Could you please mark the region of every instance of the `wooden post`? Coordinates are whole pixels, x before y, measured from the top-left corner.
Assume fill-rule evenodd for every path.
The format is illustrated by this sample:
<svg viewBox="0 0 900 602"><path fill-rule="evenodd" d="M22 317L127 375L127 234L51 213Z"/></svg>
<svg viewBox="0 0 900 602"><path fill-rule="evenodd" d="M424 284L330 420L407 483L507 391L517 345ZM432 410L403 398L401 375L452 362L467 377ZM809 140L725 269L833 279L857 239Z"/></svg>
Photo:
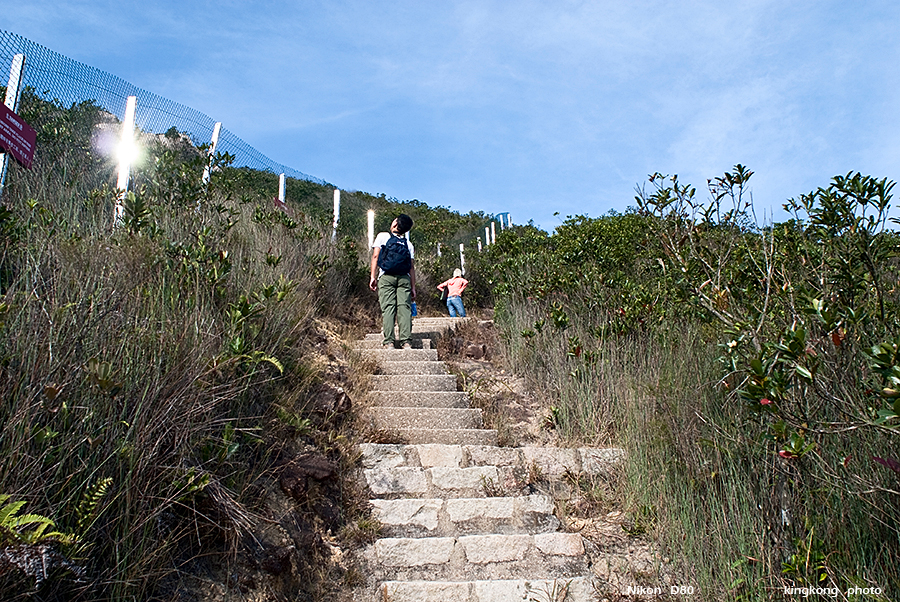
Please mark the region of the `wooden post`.
<svg viewBox="0 0 900 602"><path fill-rule="evenodd" d="M481 237L477 237L477 247L479 252L482 252L482 241Z"/></svg>
<svg viewBox="0 0 900 602"><path fill-rule="evenodd" d="M286 181L286 177L284 173L281 173L279 176L278 201L282 204L286 203L285 202Z"/></svg>
<svg viewBox="0 0 900 602"><path fill-rule="evenodd" d="M13 59L11 66L9 79L4 102L5 106L15 113L17 111L19 98L21 89L21 82L25 59L25 54L16 54ZM2 195L9 159L8 153L0 153L0 198Z"/></svg>
<svg viewBox="0 0 900 602"><path fill-rule="evenodd" d="M368 236L368 248L371 249L374 243L374 239L375 235L374 230L375 210L368 210L367 214Z"/></svg>
<svg viewBox="0 0 900 602"><path fill-rule="evenodd" d="M459 250L460 248L460 262L462 274L465 275L465 265L464 244L460 242Z"/></svg>
<svg viewBox="0 0 900 602"><path fill-rule="evenodd" d="M489 227L485 226L485 245L488 246L491 244L490 231Z"/></svg>
<svg viewBox="0 0 900 602"><path fill-rule="evenodd" d="M493 220L490 225L490 233L491 245L495 244L496 240L495 226L495 222Z"/></svg>
<svg viewBox="0 0 900 602"><path fill-rule="evenodd" d="M127 192L130 175L130 167L135 155L134 148L134 139L136 96L127 97L125 113L122 125L122 130L119 151L119 163L117 184L118 194L115 207L115 224L119 225L123 221L124 211L124 202Z"/></svg>

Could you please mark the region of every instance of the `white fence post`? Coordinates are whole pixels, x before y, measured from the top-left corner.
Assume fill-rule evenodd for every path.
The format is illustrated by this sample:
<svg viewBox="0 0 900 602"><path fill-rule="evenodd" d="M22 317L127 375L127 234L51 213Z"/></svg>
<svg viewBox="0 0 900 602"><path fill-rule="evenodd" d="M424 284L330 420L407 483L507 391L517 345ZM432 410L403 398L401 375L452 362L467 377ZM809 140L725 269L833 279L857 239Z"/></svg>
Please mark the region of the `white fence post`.
<svg viewBox="0 0 900 602"><path fill-rule="evenodd" d="M283 204L285 203L286 181L286 177L284 173L281 173L279 176L278 201Z"/></svg>
<svg viewBox="0 0 900 602"><path fill-rule="evenodd" d="M368 239L368 248L371 249L374 243L374 229L375 211L370 209L367 213Z"/></svg>
<svg viewBox="0 0 900 602"><path fill-rule="evenodd" d="M477 237L477 248L479 253L482 252L482 241L481 237Z"/></svg>
<svg viewBox="0 0 900 602"><path fill-rule="evenodd" d="M485 245L488 246L491 244L490 233L489 227L485 226Z"/></svg>
<svg viewBox="0 0 900 602"><path fill-rule="evenodd" d="M207 156L207 164L204 169L203 178L203 183L208 184L210 177L210 167L209 162L215 154L221 127L221 122L215 122L209 150Z"/></svg>
<svg viewBox="0 0 900 602"><path fill-rule="evenodd" d="M490 237L491 243L492 245L496 243L495 221L492 221L490 225Z"/></svg>
<svg viewBox="0 0 900 602"><path fill-rule="evenodd" d="M465 265L464 244L462 243L461 242L459 247L460 253L460 259L461 271L464 276L465 274Z"/></svg>
<svg viewBox="0 0 900 602"><path fill-rule="evenodd" d="M437 257L441 257L441 244L439 241L437 244Z"/></svg>
<svg viewBox="0 0 900 602"><path fill-rule="evenodd" d="M339 220L340 210L340 196L341 194L339 189L335 189L334 192L333 226L332 241L336 240L337 229Z"/></svg>
<svg viewBox="0 0 900 602"><path fill-rule="evenodd" d="M134 140L136 96L128 96L126 103L126 108L122 126L122 130L119 151L119 163L117 184L118 194L115 207L115 225L122 224L124 213L124 201L127 193L131 163L135 157L135 145Z"/></svg>
<svg viewBox="0 0 900 602"><path fill-rule="evenodd" d="M510 213L507 213L507 227L510 228L511 228L512 224L511 215Z"/></svg>
<svg viewBox="0 0 900 602"><path fill-rule="evenodd" d="M15 113L17 111L20 92L21 90L21 80L25 59L25 54L16 54L13 59L11 66L9 79L4 102L5 106ZM0 198L2 196L9 159L8 153L0 153Z"/></svg>

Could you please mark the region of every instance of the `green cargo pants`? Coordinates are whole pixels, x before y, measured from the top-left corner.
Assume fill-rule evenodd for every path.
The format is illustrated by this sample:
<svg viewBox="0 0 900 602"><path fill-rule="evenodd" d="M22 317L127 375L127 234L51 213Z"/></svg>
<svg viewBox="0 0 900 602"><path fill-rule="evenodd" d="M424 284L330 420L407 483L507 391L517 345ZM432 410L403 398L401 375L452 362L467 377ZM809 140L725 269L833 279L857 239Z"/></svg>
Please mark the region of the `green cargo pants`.
<svg viewBox="0 0 900 602"><path fill-rule="evenodd" d="M397 276L384 274L379 277L377 286L379 302L383 317L383 344L394 344L394 324L396 319L398 327L398 340L401 346L407 342L411 342L412 324L411 303L412 299L410 278L409 274Z"/></svg>

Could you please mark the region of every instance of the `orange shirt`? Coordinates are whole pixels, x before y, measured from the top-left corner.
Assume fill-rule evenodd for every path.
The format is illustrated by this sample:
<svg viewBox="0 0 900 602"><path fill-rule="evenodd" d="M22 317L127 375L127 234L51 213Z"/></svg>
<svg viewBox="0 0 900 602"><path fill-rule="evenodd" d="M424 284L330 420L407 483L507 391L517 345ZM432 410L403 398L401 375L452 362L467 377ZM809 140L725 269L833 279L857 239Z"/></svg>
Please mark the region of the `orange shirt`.
<svg viewBox="0 0 900 602"><path fill-rule="evenodd" d="M437 288L443 290L446 286L448 289L448 296L460 296L467 286L469 281L461 277L454 277L438 285Z"/></svg>

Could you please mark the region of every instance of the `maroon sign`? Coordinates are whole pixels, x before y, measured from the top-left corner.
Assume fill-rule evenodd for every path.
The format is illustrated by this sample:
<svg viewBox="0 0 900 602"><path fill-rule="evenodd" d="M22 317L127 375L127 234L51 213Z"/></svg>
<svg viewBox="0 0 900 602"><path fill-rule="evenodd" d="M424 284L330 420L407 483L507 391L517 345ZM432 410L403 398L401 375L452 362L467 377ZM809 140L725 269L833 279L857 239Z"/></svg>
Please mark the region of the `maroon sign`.
<svg viewBox="0 0 900 602"><path fill-rule="evenodd" d="M36 132L20 117L0 102L0 146L7 151L22 165L27 168L31 167L33 159L36 141Z"/></svg>

